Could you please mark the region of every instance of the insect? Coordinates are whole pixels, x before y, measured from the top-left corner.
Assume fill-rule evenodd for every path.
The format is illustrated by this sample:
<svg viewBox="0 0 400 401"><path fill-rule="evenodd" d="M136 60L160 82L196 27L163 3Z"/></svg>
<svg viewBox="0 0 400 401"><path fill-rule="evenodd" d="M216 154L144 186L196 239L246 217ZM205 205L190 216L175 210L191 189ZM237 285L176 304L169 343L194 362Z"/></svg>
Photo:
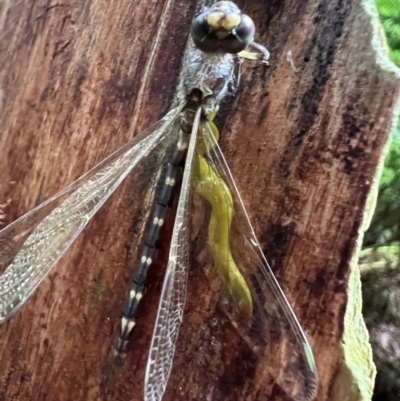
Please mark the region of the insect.
<svg viewBox="0 0 400 401"><path fill-rule="evenodd" d="M202 267L211 287L218 292L221 307L255 354L263 355L270 352L273 357L269 367L279 386L294 400L302 401L311 400L315 394L317 375L312 351L304 333L261 250L231 173L218 143L219 133L213 121L222 100L235 90L238 56L266 62L270 54L265 48L253 41L255 30L253 21L232 2L222 0L203 10L194 20L191 27L191 41L187 52L174 107L164 118L108 157L65 189L0 231L0 263L4 269L0 279L0 322L5 322L23 305L89 221L129 173L150 161L159 183L158 190L153 191L154 206L139 262L124 310L115 347L118 355L126 354L129 339L135 327L138 309L145 290L147 273L156 257L160 231L172 200L174 189L181 180L181 185L168 262L148 359L145 381L145 400L160 400L164 394L170 373L185 302L190 259L194 257ZM209 221L193 236L205 240L205 246L196 255L191 224L191 208L197 203L206 204Z"/></svg>

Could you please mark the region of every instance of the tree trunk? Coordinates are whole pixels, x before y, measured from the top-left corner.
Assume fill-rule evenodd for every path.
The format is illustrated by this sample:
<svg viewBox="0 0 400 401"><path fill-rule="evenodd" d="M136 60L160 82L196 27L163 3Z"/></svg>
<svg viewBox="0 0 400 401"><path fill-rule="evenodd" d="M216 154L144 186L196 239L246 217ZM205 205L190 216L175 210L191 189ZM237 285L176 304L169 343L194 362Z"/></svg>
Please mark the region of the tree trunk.
<svg viewBox="0 0 400 401"><path fill-rule="evenodd" d="M270 67L244 62L237 96L223 106L218 124L223 134L221 144L255 228L256 234L313 347L319 373L318 400L368 400L371 396L374 372L367 335L360 313L360 297L357 257L368 197L390 132L400 76L385 60L378 42L377 21L371 1L356 0L271 1L243 0L237 4L256 21L256 39L271 51ZM57 2L4 0L0 6L0 127L0 204L8 203L5 220L8 224L57 192L127 141L163 116L173 101L195 2L176 0L146 2L90 0ZM164 258L153 270L132 347L122 366L110 368L109 358L135 266L132 260L138 238L136 211L141 198L131 190L129 176L25 305L0 329L0 400L142 400L145 366L162 284L167 244L160 250ZM252 356L233 327L226 323L224 340L201 331L201 322L210 319L214 310L200 310L197 295L207 292L207 282L199 277L197 292L188 291L188 299L173 370L165 400L280 400L286 397L264 376L265 364ZM213 358L210 344L230 349L227 356L236 355L236 363L225 364L215 388L205 388L205 378Z"/></svg>

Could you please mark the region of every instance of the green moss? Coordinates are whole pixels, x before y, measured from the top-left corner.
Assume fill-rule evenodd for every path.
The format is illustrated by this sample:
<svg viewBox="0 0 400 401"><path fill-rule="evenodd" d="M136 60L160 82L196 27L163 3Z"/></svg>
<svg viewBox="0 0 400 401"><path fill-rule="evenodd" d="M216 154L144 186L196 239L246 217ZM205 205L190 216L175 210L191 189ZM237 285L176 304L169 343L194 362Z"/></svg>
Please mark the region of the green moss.
<svg viewBox="0 0 400 401"><path fill-rule="evenodd" d="M357 388L359 395L359 400L369 400L372 398L376 373L376 369L373 362L372 351L369 341L369 335L363 319L362 310L362 301L361 290L360 273L357 262L358 256L356 254L351 263L351 272L348 285L348 302L345 317L345 328L343 340L344 361L344 365L341 370L344 379L347 375L347 369L351 372L352 378L352 386Z"/></svg>

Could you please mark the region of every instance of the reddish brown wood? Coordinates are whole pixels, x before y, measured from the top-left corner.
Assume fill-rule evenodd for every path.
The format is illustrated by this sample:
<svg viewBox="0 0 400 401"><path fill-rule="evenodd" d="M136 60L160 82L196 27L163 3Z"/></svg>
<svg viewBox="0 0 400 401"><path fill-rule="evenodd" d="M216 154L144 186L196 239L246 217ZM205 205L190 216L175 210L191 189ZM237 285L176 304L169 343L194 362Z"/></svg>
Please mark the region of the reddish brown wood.
<svg viewBox="0 0 400 401"><path fill-rule="evenodd" d="M371 25L358 0L270 1L249 0L237 2L256 21L257 39L271 51L270 68L244 63L239 94L221 112L219 124L223 129L222 145L264 249L313 346L320 374L318 400L332 400L332 383L335 379L343 328L349 261L354 252L367 196L387 137L398 86L393 75L380 69L371 46ZM7 211L7 223L44 201L166 113L173 98L195 3L179 0L146 2L134 1L66 1L59 3L6 0L0 4L0 204L11 198ZM163 262L151 272L151 280L131 352L122 368L110 365L109 357L123 304L135 266L132 261L137 242L137 195L131 191L129 177L96 217L33 296L10 321L0 327L0 400L142 400L145 365L163 276ZM198 297L207 297L207 283L193 272L175 365L165 400L283 400L266 376L263 361L257 361L229 323L223 325L224 338L215 338L201 326L213 316L214 303L203 309ZM220 346L227 352L217 388L206 388L207 371L225 359L215 352ZM291 50L296 70L286 59Z"/></svg>

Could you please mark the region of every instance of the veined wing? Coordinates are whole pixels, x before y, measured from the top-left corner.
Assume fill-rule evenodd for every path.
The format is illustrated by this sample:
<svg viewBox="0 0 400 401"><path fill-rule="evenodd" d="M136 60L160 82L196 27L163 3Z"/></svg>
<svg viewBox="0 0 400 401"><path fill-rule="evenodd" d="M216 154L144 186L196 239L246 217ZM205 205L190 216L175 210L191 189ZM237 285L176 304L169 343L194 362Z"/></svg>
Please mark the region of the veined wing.
<svg viewBox="0 0 400 401"><path fill-rule="evenodd" d="M134 138L66 188L0 231L0 269L2 273L0 277L0 323L6 321L29 297L61 257L88 222L140 160L144 160L156 150L162 155L166 155L166 149L172 140L177 140L169 132L174 131L175 122L184 106L183 102L181 105L171 111L161 120L138 136ZM162 158L158 158L157 163L163 163Z"/></svg>
<svg viewBox="0 0 400 401"><path fill-rule="evenodd" d="M226 161L213 134L212 124L205 122L200 130L207 152L207 157L199 156L199 165L194 189L211 203L212 209L208 234L208 245L214 261L214 266L205 267L205 271L212 288L219 288L222 307L234 325L255 353L266 362L266 368L280 387L295 401L311 401L315 395L317 383L317 375L315 363L309 343L295 315L263 254Z"/></svg>
<svg viewBox="0 0 400 401"><path fill-rule="evenodd" d="M145 401L157 401L161 400L166 388L170 374L179 330L183 317L183 312L186 299L188 267L189 263L189 215L188 210L190 199L190 184L198 130L200 120L201 108L198 108L194 121L186 159L184 173L178 206L172 237L168 263L162 291L146 369L145 386Z"/></svg>

